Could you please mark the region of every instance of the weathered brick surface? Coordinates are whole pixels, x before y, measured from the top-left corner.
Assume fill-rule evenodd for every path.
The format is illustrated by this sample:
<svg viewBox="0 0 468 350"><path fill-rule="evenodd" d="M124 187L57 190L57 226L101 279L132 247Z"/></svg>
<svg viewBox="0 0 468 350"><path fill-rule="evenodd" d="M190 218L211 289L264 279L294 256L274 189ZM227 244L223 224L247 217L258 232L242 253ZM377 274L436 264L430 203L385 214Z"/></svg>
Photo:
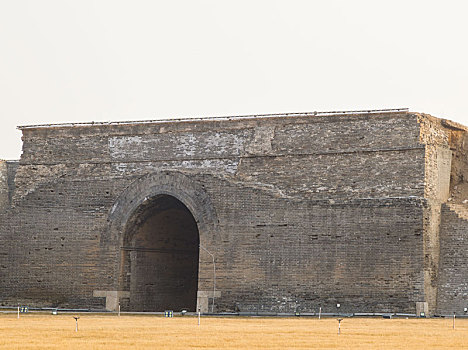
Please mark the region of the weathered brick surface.
<svg viewBox="0 0 468 350"><path fill-rule="evenodd" d="M442 207L442 216L440 234L440 250L441 260L439 269L439 291L437 304L439 313L450 314L456 313L460 315L464 313L464 308L468 307L468 211L465 206L445 204Z"/></svg>
<svg viewBox="0 0 468 350"><path fill-rule="evenodd" d="M0 212L5 210L8 208L9 204L9 194L8 181L8 177L7 162L3 161L0 161Z"/></svg>
<svg viewBox="0 0 468 350"><path fill-rule="evenodd" d="M10 204L13 194L15 190L15 184L14 180L17 169L19 165L17 161L4 161L0 160L0 211L4 211L7 210Z"/></svg>
<svg viewBox="0 0 468 350"><path fill-rule="evenodd" d="M92 296L94 291L130 291L132 295L121 300L123 306L140 308L135 296L144 300L157 291L157 274L144 278L151 270L150 262L171 266L190 264L182 255L193 249L183 240L159 239L150 244L147 231L143 230L150 202L158 209L158 194L174 196L190 210L198 227L200 244L216 258L216 311L313 311L321 307L323 311L336 311L336 304L340 302L342 311L414 312L415 302L430 301L437 285L438 244L438 223L443 195L450 169L449 132L434 119L412 113L383 113L378 114L249 118L243 119L63 126L23 128L23 154L16 172L14 187L10 185L11 205L0 214L0 302L7 305L22 302L46 306L105 307L105 298ZM203 248L199 253L198 291L213 291L213 268L211 256ZM130 233L145 231L132 240ZM124 247L140 249L126 253ZM175 238L183 232L173 229ZM157 221L157 226L170 221ZM441 289L439 296L449 292Z"/></svg>

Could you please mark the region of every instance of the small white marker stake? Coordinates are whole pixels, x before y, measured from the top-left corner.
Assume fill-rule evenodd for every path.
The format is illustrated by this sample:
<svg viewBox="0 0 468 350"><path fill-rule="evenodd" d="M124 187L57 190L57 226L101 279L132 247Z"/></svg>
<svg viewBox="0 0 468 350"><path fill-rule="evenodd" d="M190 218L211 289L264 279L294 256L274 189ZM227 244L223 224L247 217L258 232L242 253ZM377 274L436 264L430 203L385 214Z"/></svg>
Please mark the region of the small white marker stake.
<svg viewBox="0 0 468 350"><path fill-rule="evenodd" d="M200 308L198 311L198 327L200 324Z"/></svg>
<svg viewBox="0 0 468 350"><path fill-rule="evenodd" d="M78 321L79 317L72 317L74 318L76 322L76 326L75 331L78 332Z"/></svg>
<svg viewBox="0 0 468 350"><path fill-rule="evenodd" d="M342 319L337 319L339 323L338 328L338 335L340 335L340 327Z"/></svg>
<svg viewBox="0 0 468 350"><path fill-rule="evenodd" d="M321 306L319 309L319 321L321 318Z"/></svg>
<svg viewBox="0 0 468 350"><path fill-rule="evenodd" d="M118 315L120 318L120 310L121 312L120 302L118 305Z"/></svg>
<svg viewBox="0 0 468 350"><path fill-rule="evenodd" d="M453 319L453 329L455 329L455 320L456 316L454 312Z"/></svg>

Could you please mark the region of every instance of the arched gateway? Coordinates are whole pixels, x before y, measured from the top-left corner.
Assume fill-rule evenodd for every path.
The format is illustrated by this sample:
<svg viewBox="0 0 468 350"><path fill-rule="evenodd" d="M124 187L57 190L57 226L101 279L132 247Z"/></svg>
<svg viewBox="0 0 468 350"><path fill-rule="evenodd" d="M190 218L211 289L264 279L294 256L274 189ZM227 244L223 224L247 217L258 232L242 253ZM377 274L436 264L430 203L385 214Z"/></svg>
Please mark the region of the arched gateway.
<svg viewBox="0 0 468 350"><path fill-rule="evenodd" d="M124 245L122 246L124 290L130 290L129 309L136 311L160 311L166 309L195 311L198 285L199 236L197 224L192 214L184 204L173 196L162 194L151 198L137 208L127 227L124 237Z"/></svg>
<svg viewBox="0 0 468 350"><path fill-rule="evenodd" d="M119 241L120 259L117 267L118 289L121 293L120 302L123 310L140 311L162 311L167 309L196 311L197 307L197 293L199 289L199 267L200 243L210 238L216 221L214 211L205 191L186 176L176 172L164 172L143 177L136 180L122 194L113 206L110 216L110 238L115 237Z"/></svg>

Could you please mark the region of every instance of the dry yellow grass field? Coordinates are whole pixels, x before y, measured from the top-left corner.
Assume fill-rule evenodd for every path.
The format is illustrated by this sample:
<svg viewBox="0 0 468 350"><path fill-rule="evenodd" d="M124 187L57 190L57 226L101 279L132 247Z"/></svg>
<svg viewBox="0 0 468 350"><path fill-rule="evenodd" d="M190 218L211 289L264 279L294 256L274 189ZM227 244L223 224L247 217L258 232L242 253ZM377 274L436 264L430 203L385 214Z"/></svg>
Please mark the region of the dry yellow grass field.
<svg viewBox="0 0 468 350"><path fill-rule="evenodd" d="M152 316L101 316L85 314L79 315L79 331L75 333L75 321L71 315L42 315L32 314L22 315L18 320L14 314L2 314L0 318L0 348L33 349L124 349L128 348L147 349L315 349L468 349L468 319L456 319L456 328L452 330L452 319L383 319L345 318L341 324L341 335L337 334L338 323L336 319L279 318L218 318L202 317L200 327L194 317L181 317L167 318Z"/></svg>

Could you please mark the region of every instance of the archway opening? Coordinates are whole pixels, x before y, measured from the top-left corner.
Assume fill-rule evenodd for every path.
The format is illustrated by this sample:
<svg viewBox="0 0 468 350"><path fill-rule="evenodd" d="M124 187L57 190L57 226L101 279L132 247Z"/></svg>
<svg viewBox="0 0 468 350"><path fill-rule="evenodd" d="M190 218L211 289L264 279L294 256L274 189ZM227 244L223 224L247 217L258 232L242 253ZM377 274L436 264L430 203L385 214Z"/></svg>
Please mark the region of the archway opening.
<svg viewBox="0 0 468 350"><path fill-rule="evenodd" d="M126 231L122 249L122 268L121 280L124 290L130 290L130 298L122 303L123 309L135 311L148 311L181 310L196 311L198 280L199 248L199 234L197 224L190 210L178 199L169 195L159 195L143 202L133 214L126 226Z"/></svg>

